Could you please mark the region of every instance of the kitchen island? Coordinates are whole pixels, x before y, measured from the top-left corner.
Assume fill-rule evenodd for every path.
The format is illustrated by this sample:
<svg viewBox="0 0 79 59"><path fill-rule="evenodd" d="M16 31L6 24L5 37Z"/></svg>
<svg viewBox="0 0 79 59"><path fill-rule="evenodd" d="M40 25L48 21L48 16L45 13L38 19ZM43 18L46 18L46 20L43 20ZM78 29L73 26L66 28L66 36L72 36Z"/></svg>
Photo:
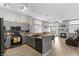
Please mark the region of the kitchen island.
<svg viewBox="0 0 79 59"><path fill-rule="evenodd" d="M48 34L44 35L35 35L29 34L31 35L27 35L26 42L27 44L35 49L43 55L44 55L49 52L52 48L52 39L53 35Z"/></svg>
<svg viewBox="0 0 79 59"><path fill-rule="evenodd" d="M35 34L29 34L25 35L22 35L22 43L20 45L26 44L38 51L40 53L42 54L40 55L46 55L51 49L52 51L52 43L53 35L49 34L43 34L39 35ZM11 40L11 36L8 36L5 43L6 48L11 48L12 47L11 44L12 43ZM16 45L15 46L16 48Z"/></svg>

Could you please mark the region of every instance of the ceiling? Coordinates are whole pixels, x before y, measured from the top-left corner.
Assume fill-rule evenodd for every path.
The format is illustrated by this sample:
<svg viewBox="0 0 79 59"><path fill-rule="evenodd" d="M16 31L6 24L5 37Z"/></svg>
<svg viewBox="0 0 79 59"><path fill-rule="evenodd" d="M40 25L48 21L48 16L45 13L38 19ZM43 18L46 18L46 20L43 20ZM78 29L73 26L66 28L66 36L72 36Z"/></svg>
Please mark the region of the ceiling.
<svg viewBox="0 0 79 59"><path fill-rule="evenodd" d="M40 20L44 20L52 22L62 20L66 20L75 18L79 18L79 3L7 3L7 6L8 5L15 10L15 7L18 11L18 9L23 10L23 12L35 18ZM26 8L24 11L24 7L26 7ZM5 7L6 5L6 4L4 5Z"/></svg>
<svg viewBox="0 0 79 59"><path fill-rule="evenodd" d="M67 3L43 3L35 4L31 3L33 4L29 4L29 6L31 9L32 10L31 13L28 14L31 14L33 17L44 20L48 20L52 22L53 21L57 21L62 19L66 20L67 19L78 18L79 16L79 4L77 3L69 3L71 4Z"/></svg>

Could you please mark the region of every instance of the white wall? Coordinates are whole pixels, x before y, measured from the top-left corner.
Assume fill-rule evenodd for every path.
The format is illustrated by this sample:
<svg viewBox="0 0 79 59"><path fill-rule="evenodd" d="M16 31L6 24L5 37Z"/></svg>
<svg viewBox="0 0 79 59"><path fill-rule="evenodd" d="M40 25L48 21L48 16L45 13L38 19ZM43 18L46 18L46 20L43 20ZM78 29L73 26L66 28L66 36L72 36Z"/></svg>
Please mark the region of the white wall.
<svg viewBox="0 0 79 59"><path fill-rule="evenodd" d="M79 20L75 20L73 21L69 21L69 24L79 24Z"/></svg>

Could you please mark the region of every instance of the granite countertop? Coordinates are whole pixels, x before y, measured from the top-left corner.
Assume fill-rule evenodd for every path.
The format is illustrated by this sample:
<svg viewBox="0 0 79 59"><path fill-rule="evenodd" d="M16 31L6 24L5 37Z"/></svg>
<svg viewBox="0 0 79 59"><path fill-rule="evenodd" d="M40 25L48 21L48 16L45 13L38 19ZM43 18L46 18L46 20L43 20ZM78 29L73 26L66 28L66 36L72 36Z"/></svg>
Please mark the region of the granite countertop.
<svg viewBox="0 0 79 59"><path fill-rule="evenodd" d="M36 38L42 39L44 37L53 36L49 34L50 35L46 35L35 37Z"/></svg>
<svg viewBox="0 0 79 59"><path fill-rule="evenodd" d="M42 35L45 36L52 36L52 34L48 34L46 35Z"/></svg>
<svg viewBox="0 0 79 59"><path fill-rule="evenodd" d="M35 34L27 34L27 36L33 36Z"/></svg>
<svg viewBox="0 0 79 59"><path fill-rule="evenodd" d="M41 38L48 36L52 36L52 34L42 35L37 36L33 36L35 34L29 34L26 36L32 36L39 39L43 39Z"/></svg>
<svg viewBox="0 0 79 59"><path fill-rule="evenodd" d="M42 36L37 36L39 37L35 37L35 38L42 39Z"/></svg>

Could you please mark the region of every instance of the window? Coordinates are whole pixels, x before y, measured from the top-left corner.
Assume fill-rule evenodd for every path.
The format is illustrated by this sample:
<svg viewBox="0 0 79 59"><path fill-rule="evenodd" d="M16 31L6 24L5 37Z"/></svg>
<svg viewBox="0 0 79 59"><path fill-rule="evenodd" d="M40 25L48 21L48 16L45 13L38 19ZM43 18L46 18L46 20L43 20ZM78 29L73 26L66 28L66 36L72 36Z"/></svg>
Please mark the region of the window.
<svg viewBox="0 0 79 59"><path fill-rule="evenodd" d="M79 25L69 25L69 33L75 33L75 29L76 31L79 27Z"/></svg>
<svg viewBox="0 0 79 59"><path fill-rule="evenodd" d="M42 31L42 26L38 25L35 25L35 33L43 32Z"/></svg>
<svg viewBox="0 0 79 59"><path fill-rule="evenodd" d="M69 21L69 33L75 33L75 29L76 31L79 27L79 20L75 20L73 21Z"/></svg>
<svg viewBox="0 0 79 59"><path fill-rule="evenodd" d="M58 23L52 23L50 24L48 25L50 26L58 26Z"/></svg>
<svg viewBox="0 0 79 59"><path fill-rule="evenodd" d="M50 27L48 27L48 32L51 32Z"/></svg>
<svg viewBox="0 0 79 59"><path fill-rule="evenodd" d="M34 20L34 23L40 25L42 25L42 21L38 20Z"/></svg>
<svg viewBox="0 0 79 59"><path fill-rule="evenodd" d="M35 33L43 32L42 31L42 21L38 20L34 20L34 25Z"/></svg>
<svg viewBox="0 0 79 59"><path fill-rule="evenodd" d="M55 36L58 36L58 27L53 27L52 25L51 29L51 33L55 34Z"/></svg>

